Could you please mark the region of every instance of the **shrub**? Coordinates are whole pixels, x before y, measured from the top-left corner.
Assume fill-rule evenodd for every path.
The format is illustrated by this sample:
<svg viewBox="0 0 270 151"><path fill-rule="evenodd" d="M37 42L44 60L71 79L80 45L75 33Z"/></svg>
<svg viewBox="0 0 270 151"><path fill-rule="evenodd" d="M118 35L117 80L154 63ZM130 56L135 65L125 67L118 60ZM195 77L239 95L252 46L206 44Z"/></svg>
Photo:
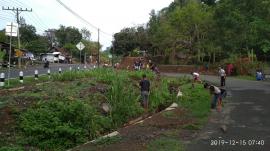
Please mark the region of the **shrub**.
<svg viewBox="0 0 270 151"><path fill-rule="evenodd" d="M24 113L20 117L20 124L19 126L23 134L26 139L26 142L33 146L36 146L42 149L62 149L74 146L74 145L85 142L87 139L91 139L96 137L100 133L106 129L109 129L110 123L108 119L98 114L95 109L88 105L82 102L78 101L71 102L63 101L51 101L53 102L42 103L36 108L29 109Z"/></svg>
<svg viewBox="0 0 270 151"><path fill-rule="evenodd" d="M153 110L157 109L162 106L166 107L168 105L173 102L172 98L171 98L172 96L169 91L168 80L166 79L161 79L163 80L159 83L156 83L159 85L154 85L152 84L150 92L149 101L149 106L151 111L155 111Z"/></svg>
<svg viewBox="0 0 270 151"><path fill-rule="evenodd" d="M11 146L13 147L0 147L0 151L23 151L25 150L21 147Z"/></svg>
<svg viewBox="0 0 270 151"><path fill-rule="evenodd" d="M119 77L113 81L112 86L108 93L108 98L109 102L112 107L111 116L114 126L116 127L126 122L127 122L128 119L138 116L143 111L138 102L138 95L130 85L126 85L126 83L123 79Z"/></svg>

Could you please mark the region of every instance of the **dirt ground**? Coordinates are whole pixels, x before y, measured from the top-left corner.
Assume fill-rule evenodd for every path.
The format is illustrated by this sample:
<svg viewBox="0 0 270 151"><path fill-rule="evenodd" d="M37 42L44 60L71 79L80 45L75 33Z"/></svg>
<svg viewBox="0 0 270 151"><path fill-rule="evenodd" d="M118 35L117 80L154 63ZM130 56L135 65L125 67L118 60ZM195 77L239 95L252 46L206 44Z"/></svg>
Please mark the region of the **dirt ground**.
<svg viewBox="0 0 270 151"><path fill-rule="evenodd" d="M163 111L153 115L152 117L145 118L143 122L132 125L118 129L120 139L115 142L107 144L91 143L87 143L83 145L76 147L71 151L113 151L111 150L120 151L143 151L147 150L147 145L152 141L159 138L164 137L173 137L182 141L188 141L192 140L195 136L196 132L195 130L188 130L183 127L187 125L194 123L194 120L187 116L185 110L181 108L177 108L171 111Z"/></svg>

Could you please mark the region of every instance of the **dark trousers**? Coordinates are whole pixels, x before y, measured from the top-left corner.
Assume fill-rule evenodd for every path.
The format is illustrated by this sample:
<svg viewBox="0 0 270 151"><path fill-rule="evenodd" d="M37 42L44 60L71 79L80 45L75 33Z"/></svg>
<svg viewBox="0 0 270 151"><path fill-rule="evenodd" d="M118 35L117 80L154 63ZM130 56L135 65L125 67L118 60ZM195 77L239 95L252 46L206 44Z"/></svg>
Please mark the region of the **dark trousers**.
<svg viewBox="0 0 270 151"><path fill-rule="evenodd" d="M213 99L211 103L211 108L214 109L216 108L217 103L221 96L221 95L219 92L218 94L214 94L213 97Z"/></svg>
<svg viewBox="0 0 270 151"><path fill-rule="evenodd" d="M221 86L225 86L225 76L221 76Z"/></svg>

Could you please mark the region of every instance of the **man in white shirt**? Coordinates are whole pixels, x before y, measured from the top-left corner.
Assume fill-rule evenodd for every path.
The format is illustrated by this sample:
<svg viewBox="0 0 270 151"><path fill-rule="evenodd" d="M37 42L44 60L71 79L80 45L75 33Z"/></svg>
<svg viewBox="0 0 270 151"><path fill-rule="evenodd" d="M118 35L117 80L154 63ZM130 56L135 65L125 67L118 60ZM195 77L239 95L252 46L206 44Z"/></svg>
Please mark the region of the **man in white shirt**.
<svg viewBox="0 0 270 151"><path fill-rule="evenodd" d="M213 94L213 99L211 103L211 108L214 109L216 108L217 103L218 99L221 99L221 91L218 87L211 85L209 89L210 89L210 93Z"/></svg>
<svg viewBox="0 0 270 151"><path fill-rule="evenodd" d="M192 88L194 88L194 83L197 82L201 82L200 78L198 77L200 76L199 73L195 72L190 73L192 74L193 78L192 84Z"/></svg>
<svg viewBox="0 0 270 151"><path fill-rule="evenodd" d="M226 73L224 69L220 67L219 68L219 75L221 79L221 87L224 86L225 86Z"/></svg>

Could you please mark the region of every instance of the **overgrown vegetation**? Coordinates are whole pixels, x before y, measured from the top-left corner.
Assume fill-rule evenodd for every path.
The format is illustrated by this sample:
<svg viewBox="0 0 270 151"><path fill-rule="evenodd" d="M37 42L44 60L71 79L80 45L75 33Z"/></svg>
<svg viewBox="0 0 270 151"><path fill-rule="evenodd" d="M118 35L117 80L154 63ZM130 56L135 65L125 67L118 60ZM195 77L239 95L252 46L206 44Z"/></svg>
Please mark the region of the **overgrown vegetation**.
<svg viewBox="0 0 270 151"><path fill-rule="evenodd" d="M154 112L161 107L166 106L175 101L175 96L169 92L169 85L173 83L182 84L186 82L186 79L161 78L161 80L155 80L155 76L152 72L148 71L128 72L130 71L115 71L111 69L97 69L89 71L68 71L61 74L53 74L50 79L44 75L41 85L36 85L37 81L33 80L26 80L28 85L25 90L21 90L13 96L3 92L3 98L1 95L1 110L11 108L12 112L8 114L17 122L11 124L16 126L12 126L10 131L16 131L16 134L10 134L5 138L1 137L1 141L5 147L0 148L3 150L8 147L12 148L11 144L16 144L18 147L23 146L29 146L32 148L55 150L64 150L95 138L105 133L117 128L133 118L137 117L142 114L144 110L140 105L140 93L138 84L143 73L146 73L151 82L150 107L150 111ZM101 103L106 103L110 106L110 111L106 113L101 109ZM14 81L15 86L19 84Z"/></svg>

